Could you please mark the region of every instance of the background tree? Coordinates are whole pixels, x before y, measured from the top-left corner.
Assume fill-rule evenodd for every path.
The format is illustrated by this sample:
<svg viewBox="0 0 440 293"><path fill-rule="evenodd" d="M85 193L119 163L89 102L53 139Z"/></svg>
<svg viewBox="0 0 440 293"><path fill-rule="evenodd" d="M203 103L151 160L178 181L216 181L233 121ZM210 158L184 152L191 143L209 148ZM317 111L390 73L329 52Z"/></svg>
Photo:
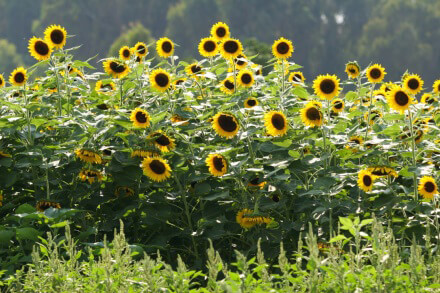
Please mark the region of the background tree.
<svg viewBox="0 0 440 293"><path fill-rule="evenodd" d="M21 55L17 53L16 46L3 39L0 39L0 73L1 73L5 74L4 75L6 79L10 73L17 67L22 65L23 61Z"/></svg>
<svg viewBox="0 0 440 293"><path fill-rule="evenodd" d="M138 42L143 42L148 45L152 45L149 49L150 54L155 51L154 39L152 36L151 32L140 23L130 24L130 28L119 36L113 43L109 49L108 56L118 56L119 52L119 49L125 45L132 47Z"/></svg>

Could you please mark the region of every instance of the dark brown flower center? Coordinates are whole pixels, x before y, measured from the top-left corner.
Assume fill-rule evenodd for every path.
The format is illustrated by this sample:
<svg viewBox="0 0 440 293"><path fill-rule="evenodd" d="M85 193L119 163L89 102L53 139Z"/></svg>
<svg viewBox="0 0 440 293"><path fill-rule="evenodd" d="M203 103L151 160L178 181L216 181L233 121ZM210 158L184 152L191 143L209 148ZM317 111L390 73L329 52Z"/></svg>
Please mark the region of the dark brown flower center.
<svg viewBox="0 0 440 293"><path fill-rule="evenodd" d="M216 156L215 158L214 156L212 163L213 161L214 168L218 171L222 171L225 165L224 166L223 158L221 157Z"/></svg>
<svg viewBox="0 0 440 293"><path fill-rule="evenodd" d="M142 55L146 53L146 47L143 45L139 45L138 44L137 49L138 54Z"/></svg>
<svg viewBox="0 0 440 293"><path fill-rule="evenodd" d="M424 187L425 191L430 193L434 191L435 190L435 186L434 183L430 182L426 182L424 185Z"/></svg>
<svg viewBox="0 0 440 293"><path fill-rule="evenodd" d="M2 77L0 77L0 86L3 85L3 81L4 82Z"/></svg>
<svg viewBox="0 0 440 293"><path fill-rule="evenodd" d="M213 52L216 48L216 43L210 40L209 40L205 42L204 41L203 48L206 52Z"/></svg>
<svg viewBox="0 0 440 293"><path fill-rule="evenodd" d="M370 72L370 77L373 79L377 79L381 77L382 75L382 74L381 70L377 68L373 68Z"/></svg>
<svg viewBox="0 0 440 293"><path fill-rule="evenodd" d="M294 74L294 81L299 82L303 81L302 80L302 76L299 74Z"/></svg>
<svg viewBox="0 0 440 293"><path fill-rule="evenodd" d="M240 55L237 57L237 59L235 59L236 63L238 66L242 66L246 64L246 61L244 60L244 56ZM239 57L241 59L238 59Z"/></svg>
<svg viewBox="0 0 440 293"><path fill-rule="evenodd" d="M167 41L166 41L162 43L162 49L165 53L169 53L171 52L173 47L171 42Z"/></svg>
<svg viewBox="0 0 440 293"><path fill-rule="evenodd" d="M156 142L157 143L162 146L166 146L170 145L170 141L168 137L162 134L163 135L161 135L155 140Z"/></svg>
<svg viewBox="0 0 440 293"><path fill-rule="evenodd" d="M350 68L348 71L353 74L357 73L357 70L353 69L355 68Z"/></svg>
<svg viewBox="0 0 440 293"><path fill-rule="evenodd" d="M334 108L337 109L342 109L343 105L344 104L340 101L336 101L334 104Z"/></svg>
<svg viewBox="0 0 440 293"><path fill-rule="evenodd" d="M124 50L122 55L126 58L130 57L130 50L128 49L124 49Z"/></svg>
<svg viewBox="0 0 440 293"><path fill-rule="evenodd" d="M258 185L260 182L259 181L259 177L257 177L253 178L251 181L250 179L250 184L254 185Z"/></svg>
<svg viewBox="0 0 440 293"><path fill-rule="evenodd" d="M227 79L224 83L224 85L227 89L232 90L234 89L234 83L228 80Z"/></svg>
<svg viewBox="0 0 440 293"><path fill-rule="evenodd" d="M316 108L314 107L310 107L312 108L307 109L306 114L307 119L312 121L319 120L321 119L321 115L320 111Z"/></svg>
<svg viewBox="0 0 440 293"><path fill-rule="evenodd" d="M36 43L35 41L34 47L35 51L40 55L46 56L49 52L49 47L45 42L41 41L37 41Z"/></svg>
<svg viewBox="0 0 440 293"><path fill-rule="evenodd" d="M152 160L149 165L152 171L157 174L161 174L165 173L166 169L164 164L161 161L157 160Z"/></svg>
<svg viewBox="0 0 440 293"><path fill-rule="evenodd" d="M166 87L168 85L169 81L169 79L167 75L163 73L160 73L156 75L155 78L154 77L156 83L161 87Z"/></svg>
<svg viewBox="0 0 440 293"><path fill-rule="evenodd" d="M272 196L272 200L275 202L279 202L280 200L279 196L276 194Z"/></svg>
<svg viewBox="0 0 440 293"><path fill-rule="evenodd" d="M197 65L192 65L191 68L191 72L195 74L196 73L200 72L201 71L201 67Z"/></svg>
<svg viewBox="0 0 440 293"><path fill-rule="evenodd" d="M20 83L24 82L25 78L25 75L21 72L19 72L14 75L14 80L16 83Z"/></svg>
<svg viewBox="0 0 440 293"><path fill-rule="evenodd" d="M147 122L147 118L146 114L140 111L136 113L135 118L136 116L136 121L140 123L145 123Z"/></svg>
<svg viewBox="0 0 440 293"><path fill-rule="evenodd" d="M216 30L216 34L219 38L223 38L226 34L226 29L223 27L218 27Z"/></svg>
<svg viewBox="0 0 440 293"><path fill-rule="evenodd" d="M284 54L288 53L289 49L289 45L285 42L279 42L281 43L277 44L276 49L279 54Z"/></svg>
<svg viewBox="0 0 440 293"><path fill-rule="evenodd" d="M175 85L179 85L183 83L185 81L182 79L180 79L176 81L175 84Z"/></svg>
<svg viewBox="0 0 440 293"><path fill-rule="evenodd" d="M221 128L225 131L228 132L232 132L236 130L238 126L233 116L223 114L218 117L218 123Z"/></svg>
<svg viewBox="0 0 440 293"><path fill-rule="evenodd" d="M362 179L364 185L368 187L372 184L372 180L371 176L367 175L364 175Z"/></svg>
<svg viewBox="0 0 440 293"><path fill-rule="evenodd" d="M425 103L432 104L436 101L435 100L432 96L430 96L424 100L427 102Z"/></svg>
<svg viewBox="0 0 440 293"><path fill-rule="evenodd" d="M250 84L252 81L252 76L250 75L251 74L245 73L241 75L241 80L243 84Z"/></svg>
<svg viewBox="0 0 440 293"><path fill-rule="evenodd" d="M410 79L408 82L408 87L413 90L419 89L418 88L420 84L418 80L414 78Z"/></svg>
<svg viewBox="0 0 440 293"><path fill-rule="evenodd" d="M239 48L238 43L234 40L229 40L225 42L223 46L225 51L228 53L232 54L237 52Z"/></svg>
<svg viewBox="0 0 440 293"><path fill-rule="evenodd" d="M360 140L358 138L354 138L349 141L353 142L357 144L360 144Z"/></svg>
<svg viewBox="0 0 440 293"><path fill-rule="evenodd" d="M247 101L247 105L252 107L256 105L257 101L254 99L250 99Z"/></svg>
<svg viewBox="0 0 440 293"><path fill-rule="evenodd" d="M63 43L65 37L63 32L61 30L55 29L57 30L53 30L50 35L50 38L53 43L58 45Z"/></svg>
<svg viewBox="0 0 440 293"><path fill-rule="evenodd" d="M395 101L399 106L403 106L407 105L409 101L409 97L408 96L405 92L401 91L398 91L395 95Z"/></svg>
<svg viewBox="0 0 440 293"><path fill-rule="evenodd" d="M121 73L125 71L126 69L126 67L124 65L114 61L112 61L111 63L110 61L110 66L109 66L112 71L116 73Z"/></svg>
<svg viewBox="0 0 440 293"><path fill-rule="evenodd" d="M283 130L285 126L285 120L283 116L277 113L272 116L271 121L272 125L278 130Z"/></svg>
<svg viewBox="0 0 440 293"><path fill-rule="evenodd" d="M325 94L329 94L333 93L336 87L336 85L334 81L330 79L325 79L323 80L322 80L319 86L321 91Z"/></svg>
<svg viewBox="0 0 440 293"><path fill-rule="evenodd" d="M97 177L97 173L96 173L92 171L87 171L86 175L88 176L86 177Z"/></svg>

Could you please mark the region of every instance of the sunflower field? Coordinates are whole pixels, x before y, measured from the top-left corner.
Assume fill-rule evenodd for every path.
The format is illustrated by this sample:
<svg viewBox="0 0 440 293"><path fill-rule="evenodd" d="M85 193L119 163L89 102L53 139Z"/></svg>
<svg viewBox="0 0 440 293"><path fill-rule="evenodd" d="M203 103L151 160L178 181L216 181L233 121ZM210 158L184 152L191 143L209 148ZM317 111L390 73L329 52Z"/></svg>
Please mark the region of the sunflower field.
<svg viewBox="0 0 440 293"><path fill-rule="evenodd" d="M273 57L268 64L256 64L226 23L215 23L198 45L200 59L187 62L178 59L178 45L165 36L152 44L138 43L132 47L124 46L114 58L84 61L74 59L75 48L69 48L69 35L61 25L52 25L45 30L44 36L29 39L29 52L37 61L31 68L20 67L0 77L0 267L7 275L31 261L32 247L50 232L60 236L68 224L75 242L99 255L102 251L100 244L105 237L112 238L114 230L124 223L126 239L132 250L160 257L174 266L182 259L188 267L202 269L207 260L206 252L211 243L226 263L234 261L234 250L248 257L254 256L260 248L269 263L278 260L281 242L285 252L294 251L310 226L320 246L348 250L358 247L350 239L362 242L372 241L368 231L373 220L390 229L402 248L426 239L427 232L432 239L425 251L438 251L440 233L437 184L440 162L440 153L438 136L440 80L427 86L418 74L402 70L402 80L387 81L386 69L379 64L360 65L355 61L346 63L346 77L327 74L306 78L294 60L294 41L283 38L274 41L272 47Z"/></svg>

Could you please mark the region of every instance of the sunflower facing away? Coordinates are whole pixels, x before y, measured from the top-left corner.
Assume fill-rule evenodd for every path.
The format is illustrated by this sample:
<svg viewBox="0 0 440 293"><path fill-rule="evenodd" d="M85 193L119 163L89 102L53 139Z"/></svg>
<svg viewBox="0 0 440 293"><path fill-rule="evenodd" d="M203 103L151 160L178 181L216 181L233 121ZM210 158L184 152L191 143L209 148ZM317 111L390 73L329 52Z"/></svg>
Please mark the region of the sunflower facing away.
<svg viewBox="0 0 440 293"><path fill-rule="evenodd" d="M116 90L116 84L113 82L104 82L100 80L100 81L97 82L95 86L95 90L96 92L107 93L111 92Z"/></svg>
<svg viewBox="0 0 440 293"><path fill-rule="evenodd" d="M104 61L103 65L106 73L114 78L123 78L128 75L129 71L130 73L130 68L125 64L114 59L109 59L105 61Z"/></svg>
<svg viewBox="0 0 440 293"><path fill-rule="evenodd" d="M254 81L253 75L252 71L251 71L247 69L241 69L237 77L238 84L244 87L250 87L253 85Z"/></svg>
<svg viewBox="0 0 440 293"><path fill-rule="evenodd" d="M60 49L64 47L66 43L66 38L67 34L66 30L62 27L58 25L52 25L47 28L46 29L44 33L46 42L48 42L50 46L54 48L55 49Z"/></svg>
<svg viewBox="0 0 440 293"><path fill-rule="evenodd" d="M150 124L150 116L148 112L142 109L138 108L134 109L136 110L133 110L130 116L130 120L133 122L133 126L135 127L144 128L148 127Z"/></svg>
<svg viewBox="0 0 440 293"><path fill-rule="evenodd" d="M274 42L272 46L272 52L275 57L281 59L285 59L289 58L292 54L294 50L294 48L291 41L282 37L281 38L275 41Z"/></svg>
<svg viewBox="0 0 440 293"><path fill-rule="evenodd" d="M429 176L425 176L420 179L419 183L418 188L419 193L426 199L433 199L434 195L438 194L438 188L436 183L433 177Z"/></svg>
<svg viewBox="0 0 440 293"><path fill-rule="evenodd" d="M80 178L80 180L84 182L87 181L91 184L95 182L101 182L103 177L100 171L92 170L88 169L86 170L81 170L78 177Z"/></svg>
<svg viewBox="0 0 440 293"><path fill-rule="evenodd" d="M75 152L76 156L82 161L89 163L101 164L102 163L102 159L100 155L99 154L92 151L81 149L76 149Z"/></svg>
<svg viewBox="0 0 440 293"><path fill-rule="evenodd" d="M198 78L198 74L199 76L202 72L202 67L200 66L196 63L191 63L193 64L190 64L185 67L185 71L189 76L193 77Z"/></svg>
<svg viewBox="0 0 440 293"><path fill-rule="evenodd" d="M359 188L366 192L368 192L372 190L373 185L375 178L375 177L372 173L367 170L361 170L358 174L358 184Z"/></svg>
<svg viewBox="0 0 440 293"><path fill-rule="evenodd" d="M198 46L199 53L204 57L213 57L217 55L218 51L218 47L217 43L215 39L211 37L207 37L209 38L202 38Z"/></svg>
<svg viewBox="0 0 440 293"><path fill-rule="evenodd" d="M152 139L152 140L155 146L162 152L168 152L176 147L175 146L174 139L173 139L164 134L160 131L156 131L158 132L154 132L148 136Z"/></svg>
<svg viewBox="0 0 440 293"><path fill-rule="evenodd" d="M291 72L288 78L289 82L293 83L294 86L297 86L305 82L305 78L302 72L298 71L295 72Z"/></svg>
<svg viewBox="0 0 440 293"><path fill-rule="evenodd" d="M256 98L250 97L251 98L247 98L244 102L245 109L246 108L252 108L258 105L258 100Z"/></svg>
<svg viewBox="0 0 440 293"><path fill-rule="evenodd" d="M402 113L409 108L412 103L412 97L403 89L399 86L395 86L391 91L387 92L387 99L389 106L393 109Z"/></svg>
<svg viewBox="0 0 440 293"><path fill-rule="evenodd" d="M239 125L236 119L233 115L221 112L213 116L212 125L213 128L219 136L225 137L229 139L233 137L237 134L239 129Z"/></svg>
<svg viewBox="0 0 440 293"><path fill-rule="evenodd" d="M156 42L156 50L159 56L165 58L167 58L173 55L174 51L174 44L169 38L165 37L161 38Z"/></svg>
<svg viewBox="0 0 440 293"><path fill-rule="evenodd" d="M124 46L120 48L119 53L119 58L125 61L131 60L130 59L133 53L133 50L127 46Z"/></svg>
<svg viewBox="0 0 440 293"><path fill-rule="evenodd" d="M18 67L12 72L9 78L9 82L15 86L21 86L25 84L27 80L27 71L22 67Z"/></svg>
<svg viewBox="0 0 440 293"><path fill-rule="evenodd" d="M387 73L386 73L384 68L380 65L379 64L375 64L373 65L368 67L367 71L366 72L367 79L372 83L378 83L382 81Z"/></svg>
<svg viewBox="0 0 440 293"><path fill-rule="evenodd" d="M44 200L37 202L36 207L37 211L42 212L43 212L48 209L52 207L52 208L56 209L60 209L61 207L61 205L57 202L50 201Z"/></svg>
<svg viewBox="0 0 440 293"><path fill-rule="evenodd" d="M166 160L163 159L159 157L148 157L143 159L142 165L143 173L152 180L155 181L160 182L165 180L171 176L171 169Z"/></svg>
<svg viewBox="0 0 440 293"><path fill-rule="evenodd" d="M321 75L317 77L314 81L313 86L315 94L319 96L320 98L325 99L331 100L334 97L338 95L341 89L339 86L339 80L336 75L331 75L327 74L325 75Z"/></svg>
<svg viewBox="0 0 440 293"><path fill-rule="evenodd" d="M49 43L42 39L35 37L34 37L29 40L28 50L29 48L30 55L36 59L36 60L40 61L49 59L52 52L52 49Z"/></svg>
<svg viewBox="0 0 440 293"><path fill-rule="evenodd" d="M218 176L216 177L222 176L227 173L227 169L228 165L226 160L225 157L219 154L210 154L205 161L206 165L209 169L209 172L214 176Z"/></svg>
<svg viewBox="0 0 440 293"><path fill-rule="evenodd" d="M360 68L357 62L350 62L346 64L345 71L347 74L349 78L353 79L358 77L360 73Z"/></svg>
<svg viewBox="0 0 440 293"><path fill-rule="evenodd" d="M236 222L242 227L246 229L249 229L253 227L258 224L269 224L272 220L272 219L268 217L252 215L253 214L253 210L249 209L242 209L237 213L236 218Z"/></svg>
<svg viewBox="0 0 440 293"><path fill-rule="evenodd" d="M220 45L220 52L224 59L230 60L236 58L241 54L242 54L242 50L243 50L241 42L238 40L230 38L226 38Z"/></svg>
<svg viewBox="0 0 440 293"><path fill-rule="evenodd" d="M214 24L211 29L211 35L216 41L220 42L224 40L225 39L229 38L230 34L230 31L228 25L222 22L217 22L219 23Z"/></svg>
<svg viewBox="0 0 440 293"><path fill-rule="evenodd" d="M433 84L433 91L435 94L439 94L440 92L440 80L436 80Z"/></svg>
<svg viewBox="0 0 440 293"><path fill-rule="evenodd" d="M424 82L420 77L419 75L415 74L410 74L405 77L403 81L403 86L404 90L411 94L415 95L415 94L419 93L422 89Z"/></svg>
<svg viewBox="0 0 440 293"><path fill-rule="evenodd" d="M4 87L5 85L5 80L2 74L0 74L0 88Z"/></svg>
<svg viewBox="0 0 440 293"><path fill-rule="evenodd" d="M319 126L323 125L323 116L321 110L321 108L316 104L312 102L309 102L301 111L301 119L304 124L304 125L312 127Z"/></svg>
<svg viewBox="0 0 440 293"><path fill-rule="evenodd" d="M137 57L141 59L140 60L148 54L148 48L146 44L142 42L137 42L133 48L133 50Z"/></svg>
<svg viewBox="0 0 440 293"><path fill-rule="evenodd" d="M287 133L288 129L288 124L286 116L282 112L278 111L270 111L264 115L264 124L266 128L267 133L272 136L283 136Z"/></svg>
<svg viewBox="0 0 440 293"><path fill-rule="evenodd" d="M234 81L232 77L231 77L224 79L221 83L221 85L220 89L223 93L228 94L233 94L235 89L234 85Z"/></svg>
<svg viewBox="0 0 440 293"><path fill-rule="evenodd" d="M345 105L343 100L339 98L332 100L332 102L331 103L333 112L338 113L342 112L344 109L344 107Z"/></svg>
<svg viewBox="0 0 440 293"><path fill-rule="evenodd" d="M170 86L171 82L171 78L169 73L164 70L160 68L152 71L149 78L151 84L153 88L160 92L165 92Z"/></svg>

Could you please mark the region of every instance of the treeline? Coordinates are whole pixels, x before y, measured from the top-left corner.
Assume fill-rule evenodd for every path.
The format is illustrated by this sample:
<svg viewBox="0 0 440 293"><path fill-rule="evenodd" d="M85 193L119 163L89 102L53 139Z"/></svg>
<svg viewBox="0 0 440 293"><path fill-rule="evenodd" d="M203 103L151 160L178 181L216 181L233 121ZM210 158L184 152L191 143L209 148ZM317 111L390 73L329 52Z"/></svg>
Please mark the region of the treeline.
<svg viewBox="0 0 440 293"><path fill-rule="evenodd" d="M200 38L207 36L213 23L223 21L229 24L233 36L242 40L250 53L261 52L260 60L270 57L270 44L281 35L291 40L295 46L293 60L302 65L308 82L321 73L335 73L343 76L344 64L350 60L358 60L365 68L370 62L381 63L386 69L390 80L400 79L402 67L419 74L429 85L440 76L440 32L437 28L440 21L440 2L435 0L408 1L404 0L274 0L270 1L262 0L108 0L22 0L18 1L0 0L0 72L7 73L20 63L33 64L27 50L27 42L35 34L41 35L44 28L51 24L59 24L65 27L70 35L76 36L68 41L70 46L83 45L76 53L81 60L97 55L96 60L115 53L121 44L133 45L138 40L150 42L166 35L179 45L175 52L182 58L200 58L196 49Z"/></svg>

